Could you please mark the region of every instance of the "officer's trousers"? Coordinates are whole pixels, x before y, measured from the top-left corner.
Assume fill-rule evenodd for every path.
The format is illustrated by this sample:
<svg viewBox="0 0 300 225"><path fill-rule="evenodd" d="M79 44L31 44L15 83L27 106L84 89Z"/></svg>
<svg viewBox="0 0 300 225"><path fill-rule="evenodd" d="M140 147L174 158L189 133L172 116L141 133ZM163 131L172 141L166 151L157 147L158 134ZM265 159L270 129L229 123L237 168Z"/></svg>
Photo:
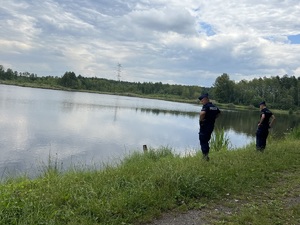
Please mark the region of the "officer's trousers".
<svg viewBox="0 0 300 225"><path fill-rule="evenodd" d="M213 132L214 126L201 126L200 129L199 136L200 144L203 155L208 155L210 149L209 142L210 141L212 132Z"/></svg>
<svg viewBox="0 0 300 225"><path fill-rule="evenodd" d="M266 146L266 142L269 132L269 127L267 126L259 126L256 132L256 149L259 150L264 150Z"/></svg>

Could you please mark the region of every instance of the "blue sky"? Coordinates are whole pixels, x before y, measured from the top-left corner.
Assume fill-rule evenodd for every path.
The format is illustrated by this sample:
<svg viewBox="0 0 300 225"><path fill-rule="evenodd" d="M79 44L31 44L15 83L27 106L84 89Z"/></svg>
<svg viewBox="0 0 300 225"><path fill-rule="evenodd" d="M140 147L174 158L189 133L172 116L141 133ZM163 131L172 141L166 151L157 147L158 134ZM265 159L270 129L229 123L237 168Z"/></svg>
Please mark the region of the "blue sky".
<svg viewBox="0 0 300 225"><path fill-rule="evenodd" d="M229 0L126 0L95 0L42 0L2 0L0 6L0 65L17 71L35 73L40 76L61 76L67 71L72 71L86 77L99 77L117 80L118 64L121 64L121 80L140 82L156 82L205 86L212 86L216 78L224 73L228 73L231 79L237 81L244 80L250 80L256 77L264 77L289 75L299 77L300 73L300 20L299 16L300 2L296 0L243 0L234 2Z"/></svg>
<svg viewBox="0 0 300 225"><path fill-rule="evenodd" d="M296 34L298 35L289 35L288 38L291 44L300 44L300 34Z"/></svg>

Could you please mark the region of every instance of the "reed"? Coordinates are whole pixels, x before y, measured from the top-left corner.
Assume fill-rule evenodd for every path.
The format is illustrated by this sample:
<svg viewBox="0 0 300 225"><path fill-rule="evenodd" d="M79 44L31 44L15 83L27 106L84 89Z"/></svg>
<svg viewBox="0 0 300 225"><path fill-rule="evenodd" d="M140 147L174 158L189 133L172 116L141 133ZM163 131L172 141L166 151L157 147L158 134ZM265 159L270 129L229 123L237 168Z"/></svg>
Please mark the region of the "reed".
<svg viewBox="0 0 300 225"><path fill-rule="evenodd" d="M213 133L211 139L210 146L212 151L222 151L229 150L231 148L231 144L229 138L226 134L224 128L221 129L217 130L216 129Z"/></svg>
<svg viewBox="0 0 300 225"><path fill-rule="evenodd" d="M295 139L298 140L296 139L300 140L300 127L297 127L295 128L289 133L287 137L291 139Z"/></svg>

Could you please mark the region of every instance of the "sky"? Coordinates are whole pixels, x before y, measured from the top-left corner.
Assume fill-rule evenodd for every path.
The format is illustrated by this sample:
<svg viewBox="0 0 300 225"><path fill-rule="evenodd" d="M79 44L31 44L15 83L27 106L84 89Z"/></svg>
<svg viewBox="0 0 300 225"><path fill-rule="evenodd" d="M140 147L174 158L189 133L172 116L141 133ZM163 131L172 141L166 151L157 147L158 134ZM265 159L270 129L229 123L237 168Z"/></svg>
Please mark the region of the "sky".
<svg viewBox="0 0 300 225"><path fill-rule="evenodd" d="M248 80L261 77L283 76L285 75L299 77L300 73L300 0L294 0L168 0L52 0L0 0L0 64L6 69L10 68L15 71L35 73L39 76L63 76L65 72L72 71L85 77L94 77L133 82L159 82L171 84L194 85L209 87L213 86L215 79L226 72L233 81Z"/></svg>

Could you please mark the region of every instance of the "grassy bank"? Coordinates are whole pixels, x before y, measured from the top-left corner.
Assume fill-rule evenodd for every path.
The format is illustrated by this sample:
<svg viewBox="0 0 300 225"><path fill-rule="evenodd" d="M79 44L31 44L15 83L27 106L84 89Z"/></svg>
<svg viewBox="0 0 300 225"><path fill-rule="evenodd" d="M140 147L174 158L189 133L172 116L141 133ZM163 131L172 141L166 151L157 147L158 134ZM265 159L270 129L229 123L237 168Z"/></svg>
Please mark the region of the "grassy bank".
<svg viewBox="0 0 300 225"><path fill-rule="evenodd" d="M32 180L24 178L10 179L0 184L0 224L141 224L149 221L167 211L175 209L181 211L204 208L213 202L219 202L227 196L237 196L245 199L245 194L269 192L277 182L282 182L282 174L288 175L300 171L300 131L296 130L293 134L280 142L272 141L264 153L256 152L253 146L234 151L227 151L211 152L211 162L202 161L201 155L180 157L172 153L171 149L150 150L147 154L136 153L126 158L117 167L107 167L102 171L79 169L75 169L62 173L54 167L50 167L41 177ZM258 224L259 219L264 219L267 224L299 224L300 210L299 202L287 211L274 199L273 205L264 205L264 211L268 211L269 215L262 214L252 215L246 210L240 214L223 217L221 221L238 221L233 224L247 224L239 221L251 221L248 224ZM297 175L293 181L300 183L300 179ZM252 212L256 210L260 212L260 208L251 208ZM288 216L290 223L284 223ZM268 207L274 211L269 212Z"/></svg>

